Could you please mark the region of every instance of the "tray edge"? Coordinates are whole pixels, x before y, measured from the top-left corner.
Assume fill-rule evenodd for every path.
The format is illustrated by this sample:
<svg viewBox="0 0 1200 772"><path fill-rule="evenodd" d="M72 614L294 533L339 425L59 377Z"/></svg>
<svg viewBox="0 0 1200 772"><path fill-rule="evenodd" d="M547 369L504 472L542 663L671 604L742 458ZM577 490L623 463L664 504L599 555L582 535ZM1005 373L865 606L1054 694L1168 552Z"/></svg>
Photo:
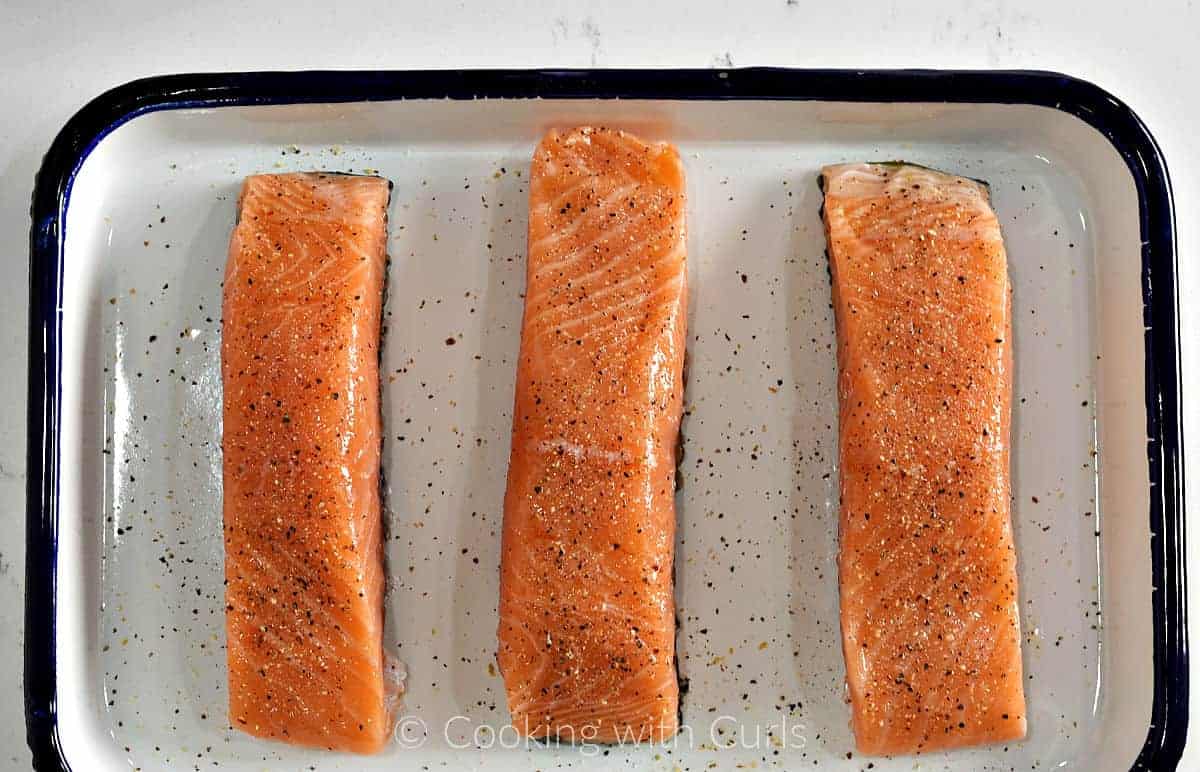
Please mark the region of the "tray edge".
<svg viewBox="0 0 1200 772"><path fill-rule="evenodd" d="M1065 111L1098 130L1125 160L1137 188L1142 246L1142 274L1152 575L1154 690L1148 735L1131 770L1173 770L1178 765L1186 740L1189 686L1186 593L1183 453L1175 218L1170 179L1160 149L1145 124L1126 104L1093 83L1058 73L1041 71L886 70L815 70L780 68L735 69L483 70L253 72L167 75L131 81L99 95L76 113L55 138L36 176L31 208L28 404L27 408L26 579L24 675L27 738L36 770L71 770L58 734L55 617L58 516L61 299L66 215L73 179L94 147L120 125L146 112L193 107L448 98L778 100L1032 104Z"/></svg>

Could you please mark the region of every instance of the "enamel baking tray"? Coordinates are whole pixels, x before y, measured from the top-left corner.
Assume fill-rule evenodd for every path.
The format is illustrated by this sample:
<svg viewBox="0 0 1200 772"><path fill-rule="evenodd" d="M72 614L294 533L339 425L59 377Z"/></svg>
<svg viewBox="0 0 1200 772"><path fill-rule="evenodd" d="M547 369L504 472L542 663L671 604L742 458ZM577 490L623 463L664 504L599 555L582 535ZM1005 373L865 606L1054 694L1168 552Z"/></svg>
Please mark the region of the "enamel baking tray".
<svg viewBox="0 0 1200 772"><path fill-rule="evenodd" d="M1131 110L1097 87L1057 74L1023 72L745 71L486 71L184 75L137 81L105 94L77 113L54 142L36 182L32 232L26 701L29 739L39 769L594 770L808 769L843 770L1174 769L1184 744L1188 682L1184 597L1182 478L1173 214L1168 175L1152 137ZM511 731L494 662L499 534L522 299L529 157L547 126L599 122L678 142L689 174L690 349L676 570L684 731L673 744L609 749L519 744ZM866 759L853 752L838 629L836 558L837 447L834 338L816 172L826 162L904 159L989 181L1005 234L1015 290L1014 503L1030 731L1022 743L914 758ZM242 176L296 168L379 173L394 181L383 371L388 581L386 643L408 667L407 695L392 747L376 758L359 758L259 742L229 729L225 715L220 454L219 316L222 272Z"/></svg>

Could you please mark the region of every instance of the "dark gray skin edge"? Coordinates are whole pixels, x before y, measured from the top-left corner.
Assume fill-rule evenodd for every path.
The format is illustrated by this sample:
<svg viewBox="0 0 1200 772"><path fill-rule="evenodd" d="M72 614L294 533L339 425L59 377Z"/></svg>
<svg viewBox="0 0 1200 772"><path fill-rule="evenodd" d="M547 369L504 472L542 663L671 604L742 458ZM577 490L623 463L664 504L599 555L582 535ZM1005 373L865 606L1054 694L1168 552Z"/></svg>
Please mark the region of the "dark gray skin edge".
<svg viewBox="0 0 1200 772"><path fill-rule="evenodd" d="M684 724L684 702L690 686L689 679L682 675L680 668L679 647L679 636L682 625L679 615L678 604L676 604L675 623L675 646L674 667L678 691L677 710L677 725L681 728ZM682 490L684 483L682 468L685 458L682 410L686 409L686 398L681 406L680 429L676 439L675 458L675 494ZM685 348L681 373L681 387L685 396L690 375L691 355L691 347L685 333ZM672 598L675 598L677 563L672 554Z"/></svg>
<svg viewBox="0 0 1200 772"><path fill-rule="evenodd" d="M380 511L379 516L381 520L380 529L379 558L381 562L384 579L381 616L381 630L386 623L387 578L390 574L386 547L391 537L389 519L385 514L389 511L387 494L388 490L383 463L383 445L386 434L384 430L383 413L384 398L383 389L383 357L384 343L387 333L386 317L391 259L387 251L387 240L390 216L389 212L394 185L391 179L384 178L387 183L388 198L385 204L383 221L385 236L385 267L381 293L380 318L380 336L377 351L377 377L379 420L379 450L380 466L378 475ZM388 657L386 643L382 646L383 662L383 672L387 671ZM338 172L333 174L348 176L378 177L380 175L367 175L345 174Z"/></svg>

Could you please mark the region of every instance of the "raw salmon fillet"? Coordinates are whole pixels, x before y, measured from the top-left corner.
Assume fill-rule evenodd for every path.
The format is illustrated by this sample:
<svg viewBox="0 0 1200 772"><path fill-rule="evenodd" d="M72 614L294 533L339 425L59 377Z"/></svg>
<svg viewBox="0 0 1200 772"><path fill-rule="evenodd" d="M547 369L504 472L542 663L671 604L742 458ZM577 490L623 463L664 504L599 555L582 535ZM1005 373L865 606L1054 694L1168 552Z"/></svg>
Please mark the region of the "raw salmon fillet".
<svg viewBox="0 0 1200 772"><path fill-rule="evenodd" d="M1011 309L1007 262L998 221L982 183L906 164L845 164L823 169L824 204L838 341L841 491L839 565L843 646L857 747L862 754L907 754L1022 738L1026 732L1015 555L1010 517Z"/></svg>
<svg viewBox="0 0 1200 772"><path fill-rule="evenodd" d="M569 742L630 742L662 740L676 733L678 720L673 583L676 454L681 415L686 324L685 176L677 150L667 144L649 144L621 131L586 127L547 133L532 159L527 283L503 529L498 660L504 679L514 726L525 735Z"/></svg>
<svg viewBox="0 0 1200 772"><path fill-rule="evenodd" d="M308 173L251 176L244 182L225 275L222 352L224 395L224 512L230 725L254 735L302 745L365 753L378 751L389 737L392 692L382 649L383 578L379 472L381 443L378 364L389 183L382 178Z"/></svg>

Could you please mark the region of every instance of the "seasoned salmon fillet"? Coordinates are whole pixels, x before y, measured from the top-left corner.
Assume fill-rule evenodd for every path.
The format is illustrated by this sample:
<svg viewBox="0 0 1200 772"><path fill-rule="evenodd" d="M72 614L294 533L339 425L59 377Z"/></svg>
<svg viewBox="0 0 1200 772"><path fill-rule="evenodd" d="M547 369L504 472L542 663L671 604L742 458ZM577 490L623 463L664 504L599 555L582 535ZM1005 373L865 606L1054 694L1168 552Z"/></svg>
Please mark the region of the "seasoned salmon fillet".
<svg viewBox="0 0 1200 772"><path fill-rule="evenodd" d="M537 148L532 161L527 282L503 528L498 659L515 728L527 736L574 742L658 741L676 733L678 718L673 588L674 508L676 454L681 414L686 326L685 176L677 150L667 144L649 144L618 130L585 127L547 133Z"/></svg>
<svg viewBox="0 0 1200 772"><path fill-rule="evenodd" d="M225 275L222 335L224 512L230 724L252 735L303 745L364 753L380 750L389 735L391 690L382 647L384 581L381 549L379 356L380 318L386 259L386 223L390 184L382 178L305 173L251 176L244 182Z"/></svg>
<svg viewBox="0 0 1200 772"><path fill-rule="evenodd" d="M1026 731L1014 543L1010 519L1011 303L1005 251L986 187L978 182L907 164L848 164L827 167L821 172L838 344L841 496L839 566L843 647L857 748L864 754L907 754L1022 738Z"/></svg>

